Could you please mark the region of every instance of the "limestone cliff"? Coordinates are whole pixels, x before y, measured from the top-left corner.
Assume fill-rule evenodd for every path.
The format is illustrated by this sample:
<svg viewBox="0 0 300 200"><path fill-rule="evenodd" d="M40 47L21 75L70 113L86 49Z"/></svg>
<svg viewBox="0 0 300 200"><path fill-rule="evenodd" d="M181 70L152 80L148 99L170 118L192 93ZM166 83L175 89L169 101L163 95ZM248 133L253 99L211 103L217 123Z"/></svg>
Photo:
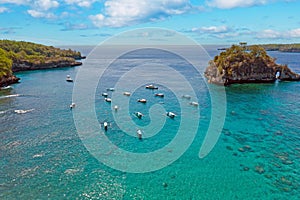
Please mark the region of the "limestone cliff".
<svg viewBox="0 0 300 200"><path fill-rule="evenodd" d="M276 79L276 74L280 76L277 78L283 81L300 81L300 75L293 72L285 65L276 64L274 59L267 55L266 51L262 47L256 46L252 46L250 50L246 51L245 47L241 46L234 45L230 48L226 49L226 51L220 53L220 55L215 56L214 60L211 60L205 72L205 75L209 83L213 83L223 85L228 85L236 83L257 83L274 82Z"/></svg>
<svg viewBox="0 0 300 200"><path fill-rule="evenodd" d="M62 58L58 59L44 62L30 62L23 60L21 60L13 62L12 67L12 71L14 72L31 70L48 69L65 67L69 67L78 66L82 64L83 63L79 62L76 61L72 58Z"/></svg>
<svg viewBox="0 0 300 200"><path fill-rule="evenodd" d="M77 62L76 59L83 59L86 57L82 57L80 52L74 51L70 49L62 49L56 48L52 46L47 46L24 41L20 41L0 40L0 87L15 83L20 80L13 74L14 72L32 70L47 69L56 68L77 66L82 64L81 62Z"/></svg>
<svg viewBox="0 0 300 200"><path fill-rule="evenodd" d="M17 77L13 75L7 75L9 76L4 76L0 77L0 89L1 91L1 87L16 83L18 83L20 79L20 78Z"/></svg>

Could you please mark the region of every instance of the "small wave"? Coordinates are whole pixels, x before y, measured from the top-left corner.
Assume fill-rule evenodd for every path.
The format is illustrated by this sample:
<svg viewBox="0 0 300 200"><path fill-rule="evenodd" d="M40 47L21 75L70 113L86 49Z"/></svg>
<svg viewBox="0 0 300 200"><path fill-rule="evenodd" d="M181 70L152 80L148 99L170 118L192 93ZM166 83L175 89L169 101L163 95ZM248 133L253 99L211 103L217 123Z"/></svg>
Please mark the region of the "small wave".
<svg viewBox="0 0 300 200"><path fill-rule="evenodd" d="M75 169L71 168L64 171L66 172L63 173L68 174L74 174L82 170L78 169Z"/></svg>
<svg viewBox="0 0 300 200"><path fill-rule="evenodd" d="M11 86L4 86L6 87L1 87L0 89L3 90L13 89L13 87Z"/></svg>
<svg viewBox="0 0 300 200"><path fill-rule="evenodd" d="M10 98L15 97L17 97L21 95L19 94L13 94L11 95L1 96L0 99Z"/></svg>
<svg viewBox="0 0 300 200"><path fill-rule="evenodd" d="M33 158L39 158L43 157L43 154L36 154L31 157Z"/></svg>
<svg viewBox="0 0 300 200"><path fill-rule="evenodd" d="M28 110L14 110L15 113L20 114L24 114L32 111L35 109L30 109Z"/></svg>
<svg viewBox="0 0 300 200"><path fill-rule="evenodd" d="M8 111L0 111L0 114L4 114Z"/></svg>

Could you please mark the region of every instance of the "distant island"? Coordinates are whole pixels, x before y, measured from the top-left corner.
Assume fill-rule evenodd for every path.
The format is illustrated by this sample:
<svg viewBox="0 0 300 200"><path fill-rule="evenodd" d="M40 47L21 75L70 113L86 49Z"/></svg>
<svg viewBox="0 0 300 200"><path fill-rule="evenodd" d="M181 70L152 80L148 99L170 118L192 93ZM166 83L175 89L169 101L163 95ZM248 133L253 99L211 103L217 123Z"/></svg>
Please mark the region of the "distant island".
<svg viewBox="0 0 300 200"><path fill-rule="evenodd" d="M246 46L246 43L240 43L240 45L233 45L229 48L222 52L209 62L209 66L206 68L205 75L209 83L213 83L223 85L228 85L236 83L258 83L275 82L276 79L279 79L283 81L300 81L300 75L293 72L289 69L287 65L280 65L275 63L275 59L269 56L266 51L262 46L258 45Z"/></svg>
<svg viewBox="0 0 300 200"><path fill-rule="evenodd" d="M0 87L6 86L15 83L17 83L20 79L13 74L14 72L31 70L46 69L56 68L77 66L83 64L75 60L86 58L81 56L81 53L70 49L62 49L56 48L52 46L47 46L40 44L22 41L0 40Z"/></svg>
<svg viewBox="0 0 300 200"><path fill-rule="evenodd" d="M263 48L267 51L272 51L289 52L300 53L300 44L298 43L294 43L296 44L266 44L250 45L246 46L246 49L249 50L255 46L259 46ZM218 48L218 50L224 50L228 49L224 47L222 48ZM247 43L243 42L242 41L241 45L247 45Z"/></svg>
<svg viewBox="0 0 300 200"><path fill-rule="evenodd" d="M264 44L258 45L263 48L267 51L273 51L290 52L300 52L300 44L296 43L297 44ZM246 47L251 48L255 45L251 45Z"/></svg>

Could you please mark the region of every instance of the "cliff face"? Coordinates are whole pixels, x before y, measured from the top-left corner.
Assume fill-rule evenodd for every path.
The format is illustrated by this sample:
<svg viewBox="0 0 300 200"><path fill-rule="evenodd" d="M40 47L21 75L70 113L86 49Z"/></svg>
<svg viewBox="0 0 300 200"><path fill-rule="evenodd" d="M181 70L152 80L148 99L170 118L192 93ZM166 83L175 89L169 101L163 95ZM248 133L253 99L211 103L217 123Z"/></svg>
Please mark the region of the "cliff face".
<svg viewBox="0 0 300 200"><path fill-rule="evenodd" d="M12 71L14 72L31 70L48 69L56 68L69 67L78 66L82 64L81 62L77 62L73 59L67 59L69 60L64 59L62 60L58 60L49 62L37 63L25 61L18 61L13 63L12 66Z"/></svg>
<svg viewBox="0 0 300 200"><path fill-rule="evenodd" d="M206 70L205 75L209 83L213 83L223 85L228 85L236 83L257 83L274 82L276 79L276 74L279 75L279 79L283 81L300 81L300 76L292 71L285 65L280 65L275 63L275 59L269 57L263 49L257 46L254 47L250 52L246 51L240 46L233 46L214 58L214 60L210 61L209 65Z"/></svg>
<svg viewBox="0 0 300 200"><path fill-rule="evenodd" d="M77 66L82 64L81 62L77 62L76 59L83 59L86 57L82 57L80 52L74 51L70 49L62 49L56 48L52 46L47 46L28 42L20 41L0 40L0 87L15 83L20 79L13 75L13 72L32 70L46 69Z"/></svg>
<svg viewBox="0 0 300 200"><path fill-rule="evenodd" d="M0 77L0 89L1 91L1 87L16 83L18 83L20 79L20 78L17 77L13 75L9 75L11 76L4 76Z"/></svg>

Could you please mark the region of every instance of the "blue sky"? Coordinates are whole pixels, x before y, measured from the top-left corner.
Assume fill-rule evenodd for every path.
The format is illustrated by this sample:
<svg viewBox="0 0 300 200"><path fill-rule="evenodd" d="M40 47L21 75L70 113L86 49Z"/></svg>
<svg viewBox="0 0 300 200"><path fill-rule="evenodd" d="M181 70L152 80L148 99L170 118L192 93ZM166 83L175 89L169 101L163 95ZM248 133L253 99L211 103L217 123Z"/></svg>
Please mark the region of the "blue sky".
<svg viewBox="0 0 300 200"><path fill-rule="evenodd" d="M127 30L146 27L161 27L178 31L196 40L201 44L231 44L245 41L251 44L272 43L300 43L300 1L294 0L176 0L34 0L0 0L0 39L8 39L30 41L50 45L95 45L109 37Z"/></svg>

